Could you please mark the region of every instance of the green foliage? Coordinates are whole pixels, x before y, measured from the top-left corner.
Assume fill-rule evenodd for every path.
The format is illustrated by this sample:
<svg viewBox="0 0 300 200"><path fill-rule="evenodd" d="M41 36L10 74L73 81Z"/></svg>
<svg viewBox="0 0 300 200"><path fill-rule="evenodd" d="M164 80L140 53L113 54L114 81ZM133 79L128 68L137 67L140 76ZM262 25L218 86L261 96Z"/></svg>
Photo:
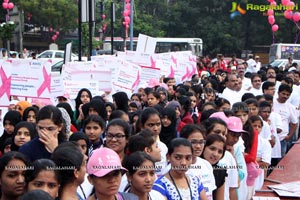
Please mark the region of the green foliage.
<svg viewBox="0 0 300 200"><path fill-rule="evenodd" d="M5 22L1 24L0 25L0 38L3 40L11 40L11 39L13 35L14 29L15 31L16 26L13 22L9 22L5 23Z"/></svg>
<svg viewBox="0 0 300 200"><path fill-rule="evenodd" d="M63 31L77 28L78 24L77 23L78 11L77 0L17 0L16 4L20 9L24 10L25 15L31 12L32 16L31 19L31 23L40 26L42 25L48 27L52 27L57 30Z"/></svg>
<svg viewBox="0 0 300 200"><path fill-rule="evenodd" d="M247 14L230 18L232 2L240 3L244 9L247 3L251 3L259 5L263 4L268 5L269 1L245 0L134 0L134 36L136 37L141 33L154 37L193 37L202 38L204 43L204 54L210 54L214 56L218 53L223 53L228 55L234 52L238 54L243 50L250 50L259 45L269 45L273 42L293 43L298 29L292 21L288 20L281 16L275 16L276 22L279 26L279 30L274 35L274 39L267 17L260 12L247 10ZM52 27L61 32L74 29L78 27L77 20L78 16L77 5L77 0L16 0L15 4L19 7L24 10L25 14L32 13L31 23L40 26ZM114 0L116 21L114 24L114 36L124 36L124 26L122 26L124 5L124 0ZM107 17L104 21L107 25L106 36L110 36L111 32L110 21L110 9L112 0L102 0L104 4L104 13ZM101 29L102 22L99 5L100 0L96 0L96 26L95 31ZM83 25L83 44L86 52L88 41L88 30L86 25ZM97 42L93 42L93 46L98 46Z"/></svg>

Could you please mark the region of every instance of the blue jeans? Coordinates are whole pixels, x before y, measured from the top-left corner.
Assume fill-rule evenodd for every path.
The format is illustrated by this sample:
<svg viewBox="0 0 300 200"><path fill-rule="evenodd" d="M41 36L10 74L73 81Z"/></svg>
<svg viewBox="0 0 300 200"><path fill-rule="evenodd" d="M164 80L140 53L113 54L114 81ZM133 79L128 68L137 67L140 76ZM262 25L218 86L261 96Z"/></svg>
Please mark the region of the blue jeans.
<svg viewBox="0 0 300 200"><path fill-rule="evenodd" d="M287 149L287 141L286 140L282 140L281 142L280 140L281 146L281 154L282 158L286 155Z"/></svg>

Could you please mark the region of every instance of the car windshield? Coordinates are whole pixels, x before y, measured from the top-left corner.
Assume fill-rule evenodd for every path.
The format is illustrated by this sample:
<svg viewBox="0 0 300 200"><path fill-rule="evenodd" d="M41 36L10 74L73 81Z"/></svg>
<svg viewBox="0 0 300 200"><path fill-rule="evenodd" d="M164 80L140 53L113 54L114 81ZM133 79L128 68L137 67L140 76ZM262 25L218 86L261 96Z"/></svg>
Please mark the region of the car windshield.
<svg viewBox="0 0 300 200"><path fill-rule="evenodd" d="M273 67L277 67L282 63L285 61L274 61L271 63L269 64L273 66Z"/></svg>

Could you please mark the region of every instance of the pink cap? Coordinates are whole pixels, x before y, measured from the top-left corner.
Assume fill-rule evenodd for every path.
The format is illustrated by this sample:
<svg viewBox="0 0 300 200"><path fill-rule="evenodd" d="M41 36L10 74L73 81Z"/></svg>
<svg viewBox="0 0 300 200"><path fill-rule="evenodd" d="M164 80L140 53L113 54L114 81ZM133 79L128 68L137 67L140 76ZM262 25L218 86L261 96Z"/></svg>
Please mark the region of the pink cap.
<svg viewBox="0 0 300 200"><path fill-rule="evenodd" d="M87 173L90 175L94 175L98 177L102 177L113 171L118 170L128 171L126 169L122 167L121 163L120 158L116 152L111 149L104 147L103 148L99 148L93 151L91 156L88 161L87 166Z"/></svg>
<svg viewBox="0 0 300 200"><path fill-rule="evenodd" d="M152 88L158 86L160 86L160 82L156 79L155 78L151 78L148 82L148 83L147 87Z"/></svg>
<svg viewBox="0 0 300 200"><path fill-rule="evenodd" d="M228 123L228 118L225 114L224 112L217 112L212 114L211 114L209 118L213 118L211 117L222 119L227 125Z"/></svg>
<svg viewBox="0 0 300 200"><path fill-rule="evenodd" d="M247 132L243 130L243 125L241 119L237 117L232 116L228 118L227 126L229 131L240 133L245 133Z"/></svg>

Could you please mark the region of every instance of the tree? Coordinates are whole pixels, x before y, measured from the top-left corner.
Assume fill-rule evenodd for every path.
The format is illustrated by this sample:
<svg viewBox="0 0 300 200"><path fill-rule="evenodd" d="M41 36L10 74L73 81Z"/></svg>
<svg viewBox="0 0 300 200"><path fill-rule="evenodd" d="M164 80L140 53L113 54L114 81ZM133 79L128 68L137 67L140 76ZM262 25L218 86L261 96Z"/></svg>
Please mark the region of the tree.
<svg viewBox="0 0 300 200"><path fill-rule="evenodd" d="M35 24L38 26L53 27L53 28L62 32L77 28L78 24L77 22L78 14L78 6L76 0L17 0L16 4L20 10L24 10L25 15L31 12L32 16L31 19L31 23Z"/></svg>
<svg viewBox="0 0 300 200"><path fill-rule="evenodd" d="M13 33L16 27L15 23L11 21L7 22L4 22L0 24L0 38L1 38L3 43L5 42L3 41L11 40L11 39L13 35Z"/></svg>

